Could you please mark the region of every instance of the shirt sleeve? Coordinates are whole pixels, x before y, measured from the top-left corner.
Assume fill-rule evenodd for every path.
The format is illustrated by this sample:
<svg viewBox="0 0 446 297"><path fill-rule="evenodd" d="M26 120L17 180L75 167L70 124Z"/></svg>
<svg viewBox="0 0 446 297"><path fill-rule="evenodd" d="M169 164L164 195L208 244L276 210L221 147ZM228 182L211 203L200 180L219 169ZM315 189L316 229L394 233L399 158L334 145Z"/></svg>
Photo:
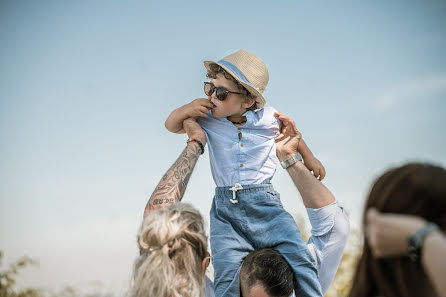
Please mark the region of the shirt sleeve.
<svg viewBox="0 0 446 297"><path fill-rule="evenodd" d="M312 228L311 233L312 234L308 241L307 245L310 252L316 261L316 266L323 294L325 294L334 278L340 262L347 240L350 227L349 221L343 208L336 202L318 209L306 208Z"/></svg>
<svg viewBox="0 0 446 297"><path fill-rule="evenodd" d="M208 116L206 117L197 117L196 122L204 129L209 129L210 125L210 122L213 117L212 114L212 113L209 109L208 114Z"/></svg>
<svg viewBox="0 0 446 297"><path fill-rule="evenodd" d="M276 134L280 134L279 133L281 126L281 120L273 114L278 111L273 107L268 105L267 105L263 107L264 117L271 120L268 121L267 125L268 126L264 128L270 129L274 129L272 130L276 131Z"/></svg>

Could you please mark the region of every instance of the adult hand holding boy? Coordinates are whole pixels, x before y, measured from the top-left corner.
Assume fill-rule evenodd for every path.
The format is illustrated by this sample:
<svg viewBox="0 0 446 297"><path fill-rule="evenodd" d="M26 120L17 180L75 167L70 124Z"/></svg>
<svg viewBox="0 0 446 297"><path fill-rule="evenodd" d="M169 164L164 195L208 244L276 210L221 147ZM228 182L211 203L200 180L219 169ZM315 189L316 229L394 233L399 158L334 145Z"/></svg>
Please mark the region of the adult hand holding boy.
<svg viewBox="0 0 446 297"><path fill-rule="evenodd" d="M301 154L304 161L304 165L309 169L318 180L322 181L326 174L325 169L321 162L316 158L314 156L302 138L302 134L297 130L295 123L292 119L288 117L284 114L279 112L273 114L282 121L282 127L280 135L276 139L276 145L277 155L280 161L282 161L290 157L298 152Z"/></svg>

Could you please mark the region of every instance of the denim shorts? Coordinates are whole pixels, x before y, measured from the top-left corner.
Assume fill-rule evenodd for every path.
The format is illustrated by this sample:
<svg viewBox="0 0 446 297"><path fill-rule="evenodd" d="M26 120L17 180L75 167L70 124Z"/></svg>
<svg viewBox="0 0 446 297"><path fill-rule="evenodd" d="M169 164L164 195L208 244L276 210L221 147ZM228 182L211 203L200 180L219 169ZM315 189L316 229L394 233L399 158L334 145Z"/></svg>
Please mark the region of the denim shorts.
<svg viewBox="0 0 446 297"><path fill-rule="evenodd" d="M281 253L293 269L295 280L295 288L296 296L322 296L321 289L314 260L310 253L292 216L284 210L279 195L270 184L259 184L255 185L242 185L243 189L236 192L235 200L232 191L227 187L217 187L210 213L210 236L213 266L215 271L214 283L216 296L240 296L240 272L242 261L250 252L264 248L272 248Z"/></svg>

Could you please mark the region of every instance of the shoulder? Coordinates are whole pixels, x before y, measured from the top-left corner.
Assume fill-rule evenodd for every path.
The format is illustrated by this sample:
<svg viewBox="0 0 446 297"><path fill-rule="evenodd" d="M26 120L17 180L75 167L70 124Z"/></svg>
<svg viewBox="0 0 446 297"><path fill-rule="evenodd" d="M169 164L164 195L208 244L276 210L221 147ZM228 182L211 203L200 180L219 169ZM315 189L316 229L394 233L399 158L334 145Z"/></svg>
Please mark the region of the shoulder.
<svg viewBox="0 0 446 297"><path fill-rule="evenodd" d="M265 105L262 109L263 109L265 113L266 113L274 115L275 111L276 112L278 111L273 107L269 105Z"/></svg>
<svg viewBox="0 0 446 297"><path fill-rule="evenodd" d="M274 113L278 111L274 108L268 105L267 105L262 108L253 112L254 121L256 126L261 126L268 129L279 129L280 125L280 121L276 116L275 118Z"/></svg>
<svg viewBox="0 0 446 297"><path fill-rule="evenodd" d="M211 125L214 123L218 122L218 118L213 117L211 111L209 111L207 117L199 117L197 118L197 122L203 127L205 127Z"/></svg>

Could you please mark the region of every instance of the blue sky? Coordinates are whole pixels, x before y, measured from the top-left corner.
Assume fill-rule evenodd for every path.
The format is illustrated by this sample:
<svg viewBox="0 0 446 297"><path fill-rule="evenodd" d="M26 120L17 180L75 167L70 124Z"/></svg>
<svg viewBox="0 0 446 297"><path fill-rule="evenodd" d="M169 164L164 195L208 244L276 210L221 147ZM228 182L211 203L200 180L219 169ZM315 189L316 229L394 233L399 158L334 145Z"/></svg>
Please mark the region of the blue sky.
<svg viewBox="0 0 446 297"><path fill-rule="evenodd" d="M22 277L26 284L57 288L67 284L82 286L96 280L107 290L123 292L130 277L131 264L136 254L135 236L146 201L160 178L184 147L187 136L171 134L164 129L164 120L172 109L203 96L202 83L205 79L204 60L218 59L241 48L247 49L262 58L269 69L270 81L265 94L268 103L294 118L308 145L326 167L327 176L324 182L349 212L354 226L360 222L362 204L372 182L384 169L410 161L427 161L446 166L446 56L446 1L376 1L364 3L349 1L324 2L284 1L227 1L223 2L133 1L1 1L0 9L0 246L9 261L25 254L40 259L40 268L28 270ZM213 187L208 158L205 154L199 161L184 200L191 202L207 217L211 202ZM282 198L285 208L297 216L305 216L300 198L286 173L279 168L273 181Z"/></svg>

